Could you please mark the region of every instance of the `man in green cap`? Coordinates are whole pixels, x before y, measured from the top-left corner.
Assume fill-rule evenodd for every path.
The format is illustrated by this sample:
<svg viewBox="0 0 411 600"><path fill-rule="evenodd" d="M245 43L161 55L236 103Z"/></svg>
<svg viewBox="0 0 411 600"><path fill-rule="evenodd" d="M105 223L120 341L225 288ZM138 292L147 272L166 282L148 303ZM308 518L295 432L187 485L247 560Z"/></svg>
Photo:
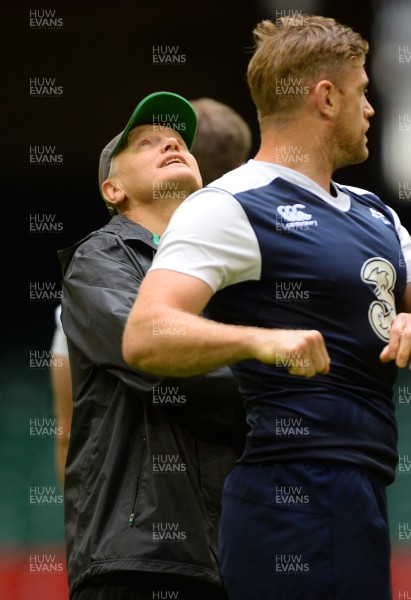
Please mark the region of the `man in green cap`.
<svg viewBox="0 0 411 600"><path fill-rule="evenodd" d="M140 284L152 261L159 240L175 210L188 195L200 188L202 181L196 160L190 151L198 122L192 105L178 94L158 92L148 96L137 106L124 130L105 147L100 156L99 173L100 191L113 217L108 224L71 247L58 252L63 273L62 322L69 349L74 406L65 477L65 529L70 600L148 599L170 597L198 600L226 597L219 574L217 558L217 535L222 484L242 449L244 440L244 420L242 400L229 370L224 368L202 376L182 380L148 375L128 366L123 360L121 350L122 333ZM160 321L152 325L159 335L175 335L179 324Z"/></svg>

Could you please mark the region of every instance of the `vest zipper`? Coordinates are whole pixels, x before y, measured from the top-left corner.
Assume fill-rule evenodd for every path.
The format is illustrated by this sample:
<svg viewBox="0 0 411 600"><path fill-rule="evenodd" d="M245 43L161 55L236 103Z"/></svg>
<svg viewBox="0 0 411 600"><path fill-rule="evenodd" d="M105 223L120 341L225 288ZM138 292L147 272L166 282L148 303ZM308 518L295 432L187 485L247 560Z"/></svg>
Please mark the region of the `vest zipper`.
<svg viewBox="0 0 411 600"><path fill-rule="evenodd" d="M138 493L140 485L140 480L142 468L146 453L146 438L144 435L142 439L144 446L142 454L141 461L136 484L134 492L132 505L131 512L128 519L128 526L131 527L133 526L136 514L135 513L135 506L137 501Z"/></svg>

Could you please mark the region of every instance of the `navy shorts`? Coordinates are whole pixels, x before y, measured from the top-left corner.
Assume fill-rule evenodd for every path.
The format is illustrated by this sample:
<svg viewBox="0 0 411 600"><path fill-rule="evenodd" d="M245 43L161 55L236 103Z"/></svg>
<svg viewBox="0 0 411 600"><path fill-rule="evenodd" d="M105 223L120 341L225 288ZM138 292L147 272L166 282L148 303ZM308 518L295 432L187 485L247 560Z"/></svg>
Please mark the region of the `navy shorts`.
<svg viewBox="0 0 411 600"><path fill-rule="evenodd" d="M390 543L384 483L355 468L306 463L292 464L267 464L237 465L225 480L220 528L220 567L230 600L391 600L390 559Z"/></svg>

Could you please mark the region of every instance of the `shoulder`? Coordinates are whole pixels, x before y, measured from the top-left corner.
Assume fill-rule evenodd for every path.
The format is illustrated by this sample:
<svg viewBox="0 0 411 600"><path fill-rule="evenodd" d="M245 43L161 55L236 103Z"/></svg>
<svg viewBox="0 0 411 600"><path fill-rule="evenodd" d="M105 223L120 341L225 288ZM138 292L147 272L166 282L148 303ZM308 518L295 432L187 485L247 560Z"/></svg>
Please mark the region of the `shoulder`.
<svg viewBox="0 0 411 600"><path fill-rule="evenodd" d="M273 164L264 163L250 159L247 163L227 173L189 196L174 213L171 222L177 222L184 217L191 218L196 215L197 220L207 215L218 214L219 221L225 217L230 218L243 214L242 196L252 190L254 199L258 194L258 189L264 187L282 175Z"/></svg>
<svg viewBox="0 0 411 600"><path fill-rule="evenodd" d="M347 193L351 196L361 200L364 204L373 205L379 205L377 206L388 208L379 196L372 192L366 189L361 188L354 186L340 184L334 182L337 188Z"/></svg>
<svg viewBox="0 0 411 600"><path fill-rule="evenodd" d="M92 249L108 246L115 246L123 241L138 240L151 245L153 243L152 238L152 234L146 229L139 224L121 215L116 215L105 225L99 229L89 234L86 238L82 240L80 247L84 250L88 248Z"/></svg>
<svg viewBox="0 0 411 600"><path fill-rule="evenodd" d="M59 259L64 274L69 269L82 268L83 259L111 262L120 262L125 265L132 260L134 265L137 256L145 263L151 261L155 248L151 233L146 229L124 217L117 215L108 224L92 232L71 247L59 251ZM137 246L136 242L140 242Z"/></svg>
<svg viewBox="0 0 411 600"><path fill-rule="evenodd" d="M341 190L347 193L352 197L353 197L362 204L370 209L371 213L377 216L376 212L382 215L392 223L396 224L394 211L386 204L383 201L380 197L371 191L353 186L342 185L340 184L334 184Z"/></svg>
<svg viewBox="0 0 411 600"><path fill-rule="evenodd" d="M280 176L280 172L276 165L250 159L247 163L227 173L207 186L204 190L211 189L219 189L224 190L234 196L253 189L254 190L269 184L276 178Z"/></svg>
<svg viewBox="0 0 411 600"><path fill-rule="evenodd" d="M120 215L115 215L110 222L98 229L91 232L76 243L67 249L60 251L72 255L83 255L95 251L115 249L130 241L134 241L138 240L151 246L153 245L152 234L140 225Z"/></svg>

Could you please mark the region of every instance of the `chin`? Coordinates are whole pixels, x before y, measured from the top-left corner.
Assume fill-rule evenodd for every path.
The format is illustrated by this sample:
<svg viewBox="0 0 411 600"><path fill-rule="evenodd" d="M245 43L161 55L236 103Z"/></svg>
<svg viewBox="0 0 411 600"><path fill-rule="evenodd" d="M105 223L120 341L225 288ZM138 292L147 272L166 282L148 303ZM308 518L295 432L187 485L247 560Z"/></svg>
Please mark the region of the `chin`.
<svg viewBox="0 0 411 600"><path fill-rule="evenodd" d="M184 171L186 172L181 172L177 174L173 180L174 182L178 182L178 185L183 189L190 190L190 192L195 191L201 187L202 187L202 180L196 174L191 171Z"/></svg>
<svg viewBox="0 0 411 600"><path fill-rule="evenodd" d="M369 155L369 151L367 147L364 147L362 152L361 153L360 157L358 162L363 162L367 159Z"/></svg>
<svg viewBox="0 0 411 600"><path fill-rule="evenodd" d="M358 148L356 152L352 155L350 164L356 164L364 162L368 157L369 156L369 152L367 147L365 146L367 145L362 145L362 146Z"/></svg>

